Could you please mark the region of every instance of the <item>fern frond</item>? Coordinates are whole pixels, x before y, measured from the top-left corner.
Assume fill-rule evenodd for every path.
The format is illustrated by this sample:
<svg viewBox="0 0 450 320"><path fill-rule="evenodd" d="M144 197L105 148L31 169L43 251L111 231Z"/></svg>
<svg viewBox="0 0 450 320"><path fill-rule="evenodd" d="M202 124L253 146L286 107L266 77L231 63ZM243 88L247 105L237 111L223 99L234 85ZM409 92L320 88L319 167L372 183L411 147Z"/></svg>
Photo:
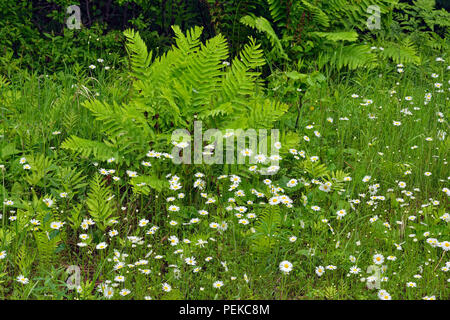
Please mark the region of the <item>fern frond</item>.
<svg viewBox="0 0 450 320"><path fill-rule="evenodd" d="M86 158L92 155L97 159L101 161L104 161L112 157L118 158L118 155L115 149L112 148L102 142L80 138L76 136L71 136L64 141L61 146L64 149L70 150Z"/></svg>
<svg viewBox="0 0 450 320"><path fill-rule="evenodd" d="M397 42L384 42L384 50L380 52L384 57L392 59L396 63L408 63L419 64L421 60L417 53L416 47L413 43L409 38L405 38L404 40L399 43Z"/></svg>
<svg viewBox="0 0 450 320"><path fill-rule="evenodd" d="M114 218L112 216L114 212L113 205L111 201L112 197L112 193L109 187L105 185L105 182L98 173L95 174L90 183L90 188L86 202L87 207L90 214L101 230L105 231L106 226L109 224L109 220Z"/></svg>
<svg viewBox="0 0 450 320"><path fill-rule="evenodd" d="M202 27L195 26L195 27L186 31L186 37L179 26L172 26L172 31L173 29L176 39L176 48L179 49L184 56L188 56L196 52L201 43L200 41L200 37L203 31Z"/></svg>
<svg viewBox="0 0 450 320"><path fill-rule="evenodd" d="M139 79L146 79L149 75L149 67L151 63L152 59L152 52L148 52L147 47L145 43L140 36L138 31L134 31L133 29L126 29L123 33L127 39L126 48L128 53L130 57L130 62L132 69L132 74Z"/></svg>
<svg viewBox="0 0 450 320"><path fill-rule="evenodd" d="M267 1L269 5L269 10L272 18L274 22L278 24L280 26L285 26L287 22L287 11L286 2L283 0L267 0Z"/></svg>
<svg viewBox="0 0 450 320"><path fill-rule="evenodd" d="M264 65L263 52L253 38L250 38L250 43L245 45L239 56L233 59L232 65L224 75L221 85L221 90L219 100L221 102L232 102L234 107L241 107L246 105L248 101L245 98L254 94L255 87L259 85L257 81L260 73L253 70Z"/></svg>
<svg viewBox="0 0 450 320"><path fill-rule="evenodd" d="M271 44L274 49L280 57L286 60L290 60L288 56L285 52L282 45L280 40L275 32L272 27L269 21L263 17L258 17L247 15L240 19L240 22L247 26L248 26L261 32L265 33Z"/></svg>
<svg viewBox="0 0 450 320"><path fill-rule="evenodd" d="M221 79L223 65L223 61L228 60L228 48L226 40L221 34L208 40L205 45L201 45L201 50L196 54L188 68L189 72L187 76L191 79L192 87L195 93L193 96L192 107L196 109L199 107L208 106L211 102L211 96L219 87Z"/></svg>
<svg viewBox="0 0 450 320"><path fill-rule="evenodd" d="M260 214L258 220L255 225L255 232L252 237L251 250L257 253L262 254L269 254L274 246L277 244L277 237L278 233L281 223L281 219L280 208L277 206L269 206L264 209Z"/></svg>
<svg viewBox="0 0 450 320"><path fill-rule="evenodd" d="M357 40L358 36L357 32L353 31L342 31L340 32L312 32L311 35L315 35L319 37L324 38L328 40L336 42L337 41L348 41L353 42Z"/></svg>
<svg viewBox="0 0 450 320"><path fill-rule="evenodd" d="M339 46L336 50L326 52L324 55L325 57L325 61L327 61L333 66L339 69L346 67L352 70L363 67L371 69L377 65L377 58L375 54L370 51L370 47L368 45L354 44L349 45L343 45Z"/></svg>
<svg viewBox="0 0 450 320"><path fill-rule="evenodd" d="M330 23L330 20L328 16L320 7L315 4L314 4L307 0L302 0L297 4L299 5L305 10L311 13L312 15L313 22L324 27L329 27Z"/></svg>

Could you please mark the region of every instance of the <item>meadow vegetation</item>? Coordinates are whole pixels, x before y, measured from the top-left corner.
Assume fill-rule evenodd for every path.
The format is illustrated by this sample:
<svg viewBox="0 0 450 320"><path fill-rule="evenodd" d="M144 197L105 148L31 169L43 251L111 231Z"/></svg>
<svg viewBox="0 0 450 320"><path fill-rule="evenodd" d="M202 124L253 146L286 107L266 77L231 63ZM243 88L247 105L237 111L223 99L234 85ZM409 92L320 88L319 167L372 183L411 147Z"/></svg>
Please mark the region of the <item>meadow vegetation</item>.
<svg viewBox="0 0 450 320"><path fill-rule="evenodd" d="M27 23L0 24L0 30L30 30L22 44L41 44L49 59L33 57L37 52L17 54L18 42L6 43L0 62L0 293L1 299L431 299L450 299L449 156L450 77L449 12L435 9L435 1L421 0L409 4L391 0L365 0L293 1L288 7L285 1L269 0L260 2L244 1L233 17L223 12L237 1L200 1L208 4L209 23L202 25L192 9L173 15L173 26L158 20L150 26L137 18L131 27L108 33L85 27L49 40L42 40ZM245 164L175 164L173 150L195 149L193 144L182 145L171 137L175 129L194 130L194 121L202 121L204 131L217 128L225 134L221 141L204 141L201 152L207 157L224 141L234 141L237 134L226 134L226 130L277 129L281 133L270 155L250 148L236 152L246 159ZM368 5L381 7L380 29L368 30ZM99 37L99 44L84 50L89 37ZM159 15L161 8L149 6L143 13ZM114 1L117 6L130 4L139 1ZM77 55L66 54L76 40L80 47L70 49ZM159 29L159 36L148 30Z"/></svg>

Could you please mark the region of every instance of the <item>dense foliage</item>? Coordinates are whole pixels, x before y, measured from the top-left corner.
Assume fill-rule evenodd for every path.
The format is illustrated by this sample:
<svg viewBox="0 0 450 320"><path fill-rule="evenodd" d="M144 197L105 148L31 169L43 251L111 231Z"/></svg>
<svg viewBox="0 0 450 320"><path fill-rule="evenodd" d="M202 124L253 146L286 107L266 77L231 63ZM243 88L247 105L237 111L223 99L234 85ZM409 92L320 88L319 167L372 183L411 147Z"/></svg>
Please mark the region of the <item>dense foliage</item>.
<svg viewBox="0 0 450 320"><path fill-rule="evenodd" d="M449 15L444 2L428 0L401 2L394 0L266 0L171 0L151 1L129 0L73 1L61 0L18 1L0 1L0 201L0 298L13 299L449 299L450 216L448 212L450 84ZM174 157L198 152L206 160L222 147L243 161L220 163L176 163ZM271 148L265 142L238 151L237 139L252 130L268 132ZM82 29L67 29L67 6L76 4L81 8ZM197 147L193 140L180 140L172 134L180 129L192 138L202 121L201 134L218 129ZM380 28L368 28L372 5L380 9Z"/></svg>

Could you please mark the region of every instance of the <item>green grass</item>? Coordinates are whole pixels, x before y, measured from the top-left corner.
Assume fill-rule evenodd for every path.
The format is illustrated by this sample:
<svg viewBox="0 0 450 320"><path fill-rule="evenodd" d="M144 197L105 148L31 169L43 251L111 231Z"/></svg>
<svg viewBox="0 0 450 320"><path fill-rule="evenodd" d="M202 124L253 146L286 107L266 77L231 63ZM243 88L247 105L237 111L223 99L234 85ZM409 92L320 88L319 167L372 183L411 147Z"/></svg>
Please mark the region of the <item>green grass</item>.
<svg viewBox="0 0 450 320"><path fill-rule="evenodd" d="M217 179L220 174L229 174L227 166L175 166L167 159L150 158L151 169L135 163L128 167L116 161L110 163L79 156L61 148L61 143L72 134L87 139L103 140L102 124L81 104L88 99L122 102L128 101L131 80L120 71L68 71L46 76L19 74L1 89L0 147L2 216L0 230L0 297L6 299L107 299L100 286L113 287L113 299L303 299L378 299L379 290L368 288L366 278L372 274L367 272L376 253L384 256L381 287L394 299L450 298L448 253L440 247L427 244L427 239L434 238L443 245L450 240L448 209L449 147L448 134L441 140L438 132L449 132L449 63L436 61L431 55L420 67L405 65L403 73L397 73L395 64L384 66L382 70L362 71L327 78L327 83L311 95L301 107L297 133L300 138L296 149L305 151L306 158L297 157L283 149L280 173L270 177L274 186L280 186L293 201L292 206L260 204L274 196L263 180L267 178L250 172L247 165L232 169L242 180L237 190L244 190L246 197L238 197L230 190L230 179ZM169 169L180 177L182 189L144 192L136 186L132 187L126 169L140 173ZM68 290L66 283L69 276L65 271L72 264L81 269L81 290ZM249 225L240 224L235 209L227 210L229 206L248 208L244 214L254 213L257 218L248 218ZM193 186L196 171L204 173L206 199ZM298 115L295 106L278 127L293 129L292 120ZM333 182L332 192L322 192L311 180ZM285 259L293 264L293 269L286 275L278 267ZM114 174L103 177L95 183L100 168L116 170ZM225 231L210 227L210 223L224 221L229 225ZM97 222L84 230L80 223L89 217ZM336 266L335 270L327 269L320 278L315 271L319 267ZM310 165L325 164L325 169L305 170L305 163ZM256 198L250 191L254 188L265 194L265 198ZM285 185L293 177L300 182L291 189ZM180 242L172 247L167 239L175 235ZM337 220L336 212L344 208L348 214ZM50 223L65 222L61 228L52 230ZM182 225L193 218L200 218L199 224ZM195 257L196 266L185 263L187 257ZM20 274L28 279L27 285L16 280ZM43 198L53 198L54 205L46 206ZM361 269L358 274L348 273L353 265ZM161 288L164 282L173 288L168 293ZM311 164L308 160L310 156L318 156L320 160ZM179 212L170 212L169 205L179 206ZM159 227L153 234L146 234L153 225ZM430 101L424 104L426 92L432 94ZM108 243L105 249L95 248L101 242ZM224 282L221 288L212 287L216 281ZM131 291L125 296L119 295L122 288ZM31 219L39 220L40 226L32 226ZM210 212L205 216L199 215L198 209ZM88 240L80 240L80 234L88 234ZM118 232L113 238L108 234L112 229ZM216 203L206 204L208 198L216 199ZM138 226L143 219L149 220L145 226ZM310 208L315 205L321 208L317 213ZM115 278L120 275L126 278L122 283ZM31 170L24 170L23 164L30 164ZM373 102L363 106L364 99L369 99ZM366 176L371 176L370 182L361 181ZM416 287L407 287L407 282L414 282ZM343 177L352 177L351 181L343 181ZM117 224L108 223L113 216ZM198 246L200 239L208 242ZM442 83L440 90L434 83ZM331 180L333 172L338 180ZM121 177L115 182L111 176ZM67 191L67 198L59 195ZM177 198L181 191L185 198Z"/></svg>

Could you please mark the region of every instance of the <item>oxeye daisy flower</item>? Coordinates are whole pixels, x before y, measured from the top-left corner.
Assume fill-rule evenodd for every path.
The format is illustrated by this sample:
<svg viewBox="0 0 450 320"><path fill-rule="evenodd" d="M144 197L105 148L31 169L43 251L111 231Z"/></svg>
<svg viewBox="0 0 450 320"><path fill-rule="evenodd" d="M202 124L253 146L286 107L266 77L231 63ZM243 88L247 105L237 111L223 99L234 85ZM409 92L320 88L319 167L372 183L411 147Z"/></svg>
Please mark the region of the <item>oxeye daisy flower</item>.
<svg viewBox="0 0 450 320"><path fill-rule="evenodd" d="M359 274L361 270L361 269L356 266L352 266L350 269L349 273L354 274Z"/></svg>
<svg viewBox="0 0 450 320"><path fill-rule="evenodd" d="M279 197L273 197L269 199L269 204L271 205L275 205L279 203L280 201Z"/></svg>
<svg viewBox="0 0 450 320"><path fill-rule="evenodd" d="M80 233L79 238L83 240L87 240L89 237L89 235L87 234L81 234Z"/></svg>
<svg viewBox="0 0 450 320"><path fill-rule="evenodd" d="M52 222L50 225L51 228L55 230L59 230L64 224L64 222L56 221L58 222Z"/></svg>
<svg viewBox="0 0 450 320"><path fill-rule="evenodd" d="M270 158L270 160L274 161L278 161L282 160L282 157L278 155L272 155L268 158Z"/></svg>
<svg viewBox="0 0 450 320"><path fill-rule="evenodd" d="M177 245L179 241L177 237L175 236L170 236L169 238L169 242L171 246L175 246Z"/></svg>
<svg viewBox="0 0 450 320"><path fill-rule="evenodd" d="M128 170L126 172L129 177L136 177L138 176L136 171L132 171Z"/></svg>
<svg viewBox="0 0 450 320"><path fill-rule="evenodd" d="M24 275L20 275L16 278L16 282L17 281L23 284L27 284L29 283L29 279L23 276Z"/></svg>
<svg viewBox="0 0 450 320"><path fill-rule="evenodd" d="M445 251L449 251L450 249L450 242L448 241L444 241L439 243L439 247L440 247Z"/></svg>
<svg viewBox="0 0 450 320"><path fill-rule="evenodd" d="M103 289L103 293L104 297L108 298L109 299L113 297L114 293L114 291L112 287L106 286Z"/></svg>
<svg viewBox="0 0 450 320"><path fill-rule="evenodd" d="M218 289L222 287L224 284L222 281L216 281L213 283L213 287Z"/></svg>
<svg viewBox="0 0 450 320"><path fill-rule="evenodd" d="M204 210L199 210L198 213L203 216L208 215L208 211Z"/></svg>
<svg viewBox="0 0 450 320"><path fill-rule="evenodd" d="M185 263L189 265L196 265L196 261L194 257L187 257L189 258L185 258Z"/></svg>
<svg viewBox="0 0 450 320"><path fill-rule="evenodd" d="M336 214L337 214L337 219L342 219L347 213L345 209L340 209L342 210L338 210Z"/></svg>
<svg viewBox="0 0 450 320"><path fill-rule="evenodd" d="M328 184L320 184L319 189L320 190L327 193L331 191L331 186Z"/></svg>
<svg viewBox="0 0 450 320"><path fill-rule="evenodd" d="M298 180L296 179L292 179L288 181L287 186L288 187L294 187L298 184Z"/></svg>
<svg viewBox="0 0 450 320"><path fill-rule="evenodd" d="M384 300L390 300L392 299L390 295L387 291L383 290L379 290L378 295L379 299Z"/></svg>
<svg viewBox="0 0 450 320"><path fill-rule="evenodd" d="M250 149L244 149L241 151L241 155L249 157L252 155L253 151Z"/></svg>
<svg viewBox="0 0 450 320"><path fill-rule="evenodd" d="M384 261L384 256L380 254L375 254L373 257L373 262L378 265L382 264Z"/></svg>
<svg viewBox="0 0 450 320"><path fill-rule="evenodd" d="M210 228L217 229L219 226L219 224L215 222L213 222L209 224Z"/></svg>
<svg viewBox="0 0 450 320"><path fill-rule="evenodd" d="M246 225L250 223L249 222L247 219L241 219L237 222L240 224Z"/></svg>
<svg viewBox="0 0 450 320"><path fill-rule="evenodd" d="M114 229L115 230L110 230L108 233L108 234L110 237L114 237L114 236L118 235L118 231Z"/></svg>
<svg viewBox="0 0 450 320"><path fill-rule="evenodd" d="M141 165L142 163L142 165L147 167L151 167L151 163L148 161L142 161Z"/></svg>
<svg viewBox="0 0 450 320"><path fill-rule="evenodd" d="M322 276L325 271L325 268L323 266L319 266L315 268L315 273L320 277Z"/></svg>
<svg viewBox="0 0 450 320"><path fill-rule="evenodd" d="M131 293L131 291L127 289L123 289L118 293L122 296L126 296Z"/></svg>
<svg viewBox="0 0 450 320"><path fill-rule="evenodd" d="M280 271L281 271L286 274L290 274L289 273L293 268L293 267L292 263L286 260L284 261L282 261L279 266Z"/></svg>
<svg viewBox="0 0 450 320"><path fill-rule="evenodd" d="M54 201L52 199L48 198L44 198L43 201L48 207L51 207L53 205Z"/></svg>
<svg viewBox="0 0 450 320"><path fill-rule="evenodd" d="M104 242L100 242L102 243L97 244L96 248L97 250L101 250L105 249L108 245Z"/></svg>

